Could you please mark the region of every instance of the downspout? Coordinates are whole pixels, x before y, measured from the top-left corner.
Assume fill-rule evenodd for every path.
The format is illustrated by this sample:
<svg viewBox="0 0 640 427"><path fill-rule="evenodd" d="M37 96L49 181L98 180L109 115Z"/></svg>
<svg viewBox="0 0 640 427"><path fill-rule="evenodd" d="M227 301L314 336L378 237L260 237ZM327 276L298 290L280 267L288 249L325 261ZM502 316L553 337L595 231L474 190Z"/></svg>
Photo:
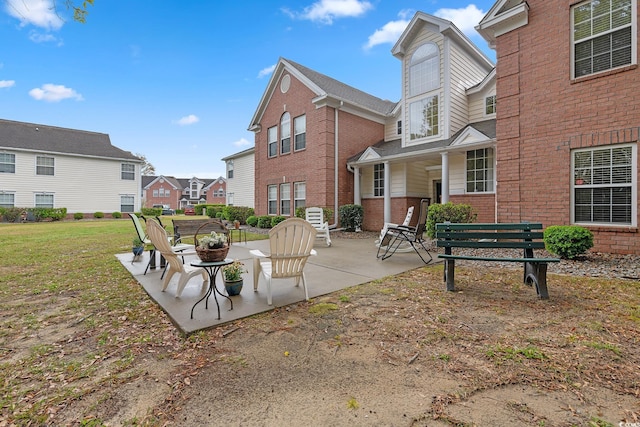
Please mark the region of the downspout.
<svg viewBox="0 0 640 427"><path fill-rule="evenodd" d="M339 168L338 170L339 162L339 138L338 134L339 130L339 118L338 111L343 105L343 101L340 101L339 105L334 109L334 220L333 224L329 224L329 228L336 228L338 223L339 197L338 193L339 185Z"/></svg>

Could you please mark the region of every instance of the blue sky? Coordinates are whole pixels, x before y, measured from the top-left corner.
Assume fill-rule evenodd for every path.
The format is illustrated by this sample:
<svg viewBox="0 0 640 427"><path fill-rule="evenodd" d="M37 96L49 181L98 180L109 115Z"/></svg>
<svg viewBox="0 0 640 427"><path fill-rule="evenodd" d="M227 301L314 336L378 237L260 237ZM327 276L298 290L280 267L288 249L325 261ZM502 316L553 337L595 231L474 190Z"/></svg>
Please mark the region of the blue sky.
<svg viewBox="0 0 640 427"><path fill-rule="evenodd" d="M450 0L283 0L207 1L97 0L90 6L86 24L74 23L62 0L0 0L0 118L110 134L112 144L124 150L145 155L159 174L187 178L214 178L224 175L224 163L219 159L253 146L253 134L247 128L279 57L287 58L381 98L398 101L400 96L400 62L389 51L417 10L451 20L484 52L495 62L495 54L473 28L495 3L489 0L462 1Z"/></svg>

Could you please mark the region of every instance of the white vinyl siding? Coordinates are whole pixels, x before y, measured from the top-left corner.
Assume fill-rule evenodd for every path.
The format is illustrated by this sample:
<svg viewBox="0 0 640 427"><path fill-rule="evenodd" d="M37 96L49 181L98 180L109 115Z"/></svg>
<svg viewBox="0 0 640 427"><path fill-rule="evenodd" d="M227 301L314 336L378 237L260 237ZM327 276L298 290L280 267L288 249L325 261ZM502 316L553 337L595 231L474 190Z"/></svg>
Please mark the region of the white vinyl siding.
<svg viewBox="0 0 640 427"><path fill-rule="evenodd" d="M101 158L85 158L78 156L55 155L55 175L44 178L35 174L36 154L21 151L15 153L16 169L16 174L2 174L2 184L5 189L10 189L15 195L15 207L35 207L34 192L55 194L55 207L66 208L68 213L81 212L92 213L97 211L108 212L120 211L120 194L136 194L136 209L139 209L140 179L139 175L132 181L121 179L121 160ZM96 188L107 189L103 191L78 191L78 183L82 183L83 188Z"/></svg>
<svg viewBox="0 0 640 427"><path fill-rule="evenodd" d="M233 158L234 166L234 171L233 178L227 180L226 187L227 194L233 193L233 206L255 207L255 192L254 188L255 184L255 156L253 151Z"/></svg>

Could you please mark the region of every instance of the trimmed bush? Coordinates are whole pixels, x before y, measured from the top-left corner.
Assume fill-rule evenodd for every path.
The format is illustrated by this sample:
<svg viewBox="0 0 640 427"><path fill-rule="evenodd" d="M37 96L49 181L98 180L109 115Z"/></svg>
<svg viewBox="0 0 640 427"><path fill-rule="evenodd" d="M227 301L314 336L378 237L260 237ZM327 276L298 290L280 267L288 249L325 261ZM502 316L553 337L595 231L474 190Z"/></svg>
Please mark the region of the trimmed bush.
<svg viewBox="0 0 640 427"><path fill-rule="evenodd" d="M142 209L141 207L141 214L147 217L154 217L162 215L162 208L147 208L143 207Z"/></svg>
<svg viewBox="0 0 640 427"><path fill-rule="evenodd" d="M271 227L274 227L281 222L287 219L283 216L274 216L272 217L271 218Z"/></svg>
<svg viewBox="0 0 640 427"><path fill-rule="evenodd" d="M73 218L76 220L80 220L84 218L84 217L83 213L79 212L75 212L77 213L74 213Z"/></svg>
<svg viewBox="0 0 640 427"><path fill-rule="evenodd" d="M22 212L27 210L20 208L16 207L13 207L9 208L2 208L2 216L6 222L18 222L20 218Z"/></svg>
<svg viewBox="0 0 640 427"><path fill-rule="evenodd" d="M123 218L122 217L122 213L118 211L116 211L112 213L112 218L117 219Z"/></svg>
<svg viewBox="0 0 640 427"><path fill-rule="evenodd" d="M99 211L95 212L94 211L93 217L98 219L103 218L104 218L104 213Z"/></svg>
<svg viewBox="0 0 640 427"><path fill-rule="evenodd" d="M67 208L30 208L27 210L32 212L36 221L50 220L55 221L60 220L66 217L67 212Z"/></svg>
<svg viewBox="0 0 640 427"><path fill-rule="evenodd" d="M426 227L426 232L429 238L435 238L435 224L440 223L448 222L455 223L472 223L476 221L477 216L470 205L466 204L455 204L451 202L443 204L434 204L429 206Z"/></svg>
<svg viewBox="0 0 640 427"><path fill-rule="evenodd" d="M224 218L231 222L238 221L242 224L246 223L248 217L254 215L254 209L252 208L241 206L225 206L222 210Z"/></svg>
<svg viewBox="0 0 640 427"><path fill-rule="evenodd" d="M196 215L205 214L211 218L223 218L217 215L222 212L225 205L215 204L211 204L207 205L203 204L199 204L194 207Z"/></svg>
<svg viewBox="0 0 640 427"><path fill-rule="evenodd" d="M258 217L254 215L250 215L252 216L247 217L246 222L249 226L254 227L256 227L258 223Z"/></svg>
<svg viewBox="0 0 640 427"><path fill-rule="evenodd" d="M257 226L259 228L271 228L271 218L273 217L266 215L258 217Z"/></svg>
<svg viewBox="0 0 640 427"><path fill-rule="evenodd" d="M347 231L351 231L360 230L363 223L364 211L362 205L348 204L339 207L339 213L340 225Z"/></svg>
<svg viewBox="0 0 640 427"><path fill-rule="evenodd" d="M593 235L591 231L581 226L548 226L544 232L544 240L546 249L550 252L564 259L573 259L589 250L593 247Z"/></svg>

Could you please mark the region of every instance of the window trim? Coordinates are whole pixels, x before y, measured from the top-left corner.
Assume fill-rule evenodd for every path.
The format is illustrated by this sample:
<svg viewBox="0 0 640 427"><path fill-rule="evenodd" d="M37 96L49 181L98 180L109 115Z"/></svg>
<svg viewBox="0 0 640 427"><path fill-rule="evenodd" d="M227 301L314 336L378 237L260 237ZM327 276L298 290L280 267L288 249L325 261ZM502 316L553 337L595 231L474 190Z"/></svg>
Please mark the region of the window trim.
<svg viewBox="0 0 640 427"><path fill-rule="evenodd" d="M277 157L278 153L278 125L271 127L267 129L267 157L272 158ZM275 146L274 150L270 149ZM273 155L272 153L273 150Z"/></svg>
<svg viewBox="0 0 640 427"><path fill-rule="evenodd" d="M291 116L289 112L284 112L281 117L280 122L280 155L289 154L291 153ZM285 143L287 147L285 151Z"/></svg>
<svg viewBox="0 0 640 427"><path fill-rule="evenodd" d="M485 97L484 114L486 116L492 116L496 115L497 109L497 98L495 94L493 94ZM492 110L492 112L488 112L488 107L491 106Z"/></svg>
<svg viewBox="0 0 640 427"><path fill-rule="evenodd" d="M293 196L294 202L293 208L294 206L294 214L299 207L305 207L306 205L306 183L305 181L301 181L299 182L294 182L294 192ZM299 193L298 189L303 187L304 191L303 194L303 198L298 197Z"/></svg>
<svg viewBox="0 0 640 427"><path fill-rule="evenodd" d="M306 114L303 114L294 118L293 122L294 138L294 152L301 151L306 149ZM304 120L304 130L298 133L297 123L302 120ZM301 139L302 143L300 147L298 145L299 139Z"/></svg>
<svg viewBox="0 0 640 427"><path fill-rule="evenodd" d="M131 213L135 212L135 195L129 194L121 194L120 197L120 211L124 213L127 212L131 212ZM123 202L125 198L130 198L132 202L131 205L130 204L132 210L131 211L125 210L125 206ZM129 206L130 205L126 205L127 206Z"/></svg>
<svg viewBox="0 0 640 427"><path fill-rule="evenodd" d="M637 155L638 151L637 143L628 143L624 144L602 145L571 150L570 179L571 181L570 186L571 190L570 195L570 218L571 224L586 226L598 226L616 228L622 228L637 227L637 217L638 199L637 195L638 187L637 179L638 169ZM631 182L623 184L576 184L576 175L575 154L581 152L621 148L631 147ZM576 198L575 196L577 188L621 188L626 187L631 188L631 200L630 204L631 210L630 215L631 223L617 223L576 221Z"/></svg>
<svg viewBox="0 0 640 427"><path fill-rule="evenodd" d="M39 208L54 208L55 206L55 197L54 193L48 192L37 192L35 193L34 194L34 207ZM49 206L48 202L46 205L40 204L38 204L38 197L51 197L51 203Z"/></svg>
<svg viewBox="0 0 640 427"><path fill-rule="evenodd" d="M284 216L291 216L291 183L281 183L279 187L279 215ZM285 207L285 202L288 202L288 206Z"/></svg>
<svg viewBox="0 0 640 427"><path fill-rule="evenodd" d="M385 173L385 163L378 163L373 165L373 197L384 197L385 179L384 181Z"/></svg>
<svg viewBox="0 0 640 427"><path fill-rule="evenodd" d="M0 197L2 198L5 196L10 196L11 200L11 206L4 206L8 204L4 203L3 204L3 200L0 200L0 207L8 208L12 208L15 207L15 192L11 191L0 191Z"/></svg>
<svg viewBox="0 0 640 427"><path fill-rule="evenodd" d="M233 160L229 160L228 162L227 160L227 179L232 179L234 175L234 162Z"/></svg>
<svg viewBox="0 0 640 427"><path fill-rule="evenodd" d="M570 76L572 80L580 80L617 70L623 69L630 66L637 65L637 1L631 0L631 23L625 24L615 27L610 28L595 35L591 34L577 41L575 39L575 11L582 6L592 3L595 0L587 0L575 4L570 7ZM576 46L580 43L592 40L596 40L626 28L630 28L631 36L631 57L629 63L596 71L594 72L592 67L591 72L587 74L576 76L576 61L575 56ZM612 48L609 52L613 52Z"/></svg>
<svg viewBox="0 0 640 427"><path fill-rule="evenodd" d="M16 172L16 157L15 153L1 152L0 153L0 165L2 165L6 166L8 170L4 170L3 171L4 167L0 166L0 173L8 173L15 174ZM12 162L7 161L3 161L5 156L13 157L12 158Z"/></svg>
<svg viewBox="0 0 640 427"><path fill-rule="evenodd" d="M121 163L121 180L130 180L135 181L135 175L136 171L135 164L131 163ZM126 170L125 171L126 167L132 167L133 169L132 171Z"/></svg>
<svg viewBox="0 0 640 427"><path fill-rule="evenodd" d="M267 186L267 215L277 215L278 203L278 187L275 183ZM272 198L272 188L275 198ZM272 211L272 202L274 209Z"/></svg>
<svg viewBox="0 0 640 427"><path fill-rule="evenodd" d="M427 139L431 139L439 137L440 133L440 107L439 93L435 92L434 93L428 94L412 100L408 102L409 128L408 141L412 142ZM432 99L435 99L436 103L436 109L435 126L431 126L431 133L427 132L427 135L419 135L415 134L413 129L414 123L412 119L412 106L421 103L424 109L426 101L427 105ZM424 121L420 122L424 124Z"/></svg>
<svg viewBox="0 0 640 427"><path fill-rule="evenodd" d="M43 155L36 155L36 176L55 176L55 157L51 156ZM46 164L40 163L43 161L50 161L52 164ZM44 173L45 171L51 173Z"/></svg>
<svg viewBox="0 0 640 427"><path fill-rule="evenodd" d="M465 194L491 194L495 193L496 183L496 160L495 149L492 147L474 149L465 151ZM491 173L491 178L486 178L481 181L477 180L473 180L474 183L481 182L485 185L485 190L481 191L469 191L468 188L469 184L468 175L470 171L468 167L469 157L469 153L473 152L476 153L482 150L484 151L482 158L488 166L490 164L490 168L488 167L483 168L485 174ZM491 183L491 189L486 189L488 183ZM481 169L473 169L473 171L478 171ZM487 150L491 151L490 157ZM478 161L478 156L473 159ZM489 164L488 159L492 161Z"/></svg>

